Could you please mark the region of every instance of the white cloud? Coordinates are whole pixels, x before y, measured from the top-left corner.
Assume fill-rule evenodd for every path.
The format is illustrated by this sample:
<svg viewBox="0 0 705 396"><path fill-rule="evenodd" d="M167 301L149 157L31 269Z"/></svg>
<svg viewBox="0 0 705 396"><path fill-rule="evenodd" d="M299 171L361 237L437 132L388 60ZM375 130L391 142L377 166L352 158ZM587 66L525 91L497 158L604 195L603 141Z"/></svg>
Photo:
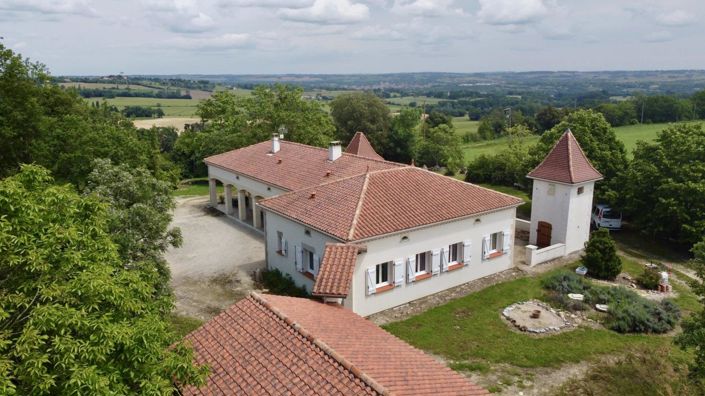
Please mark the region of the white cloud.
<svg viewBox="0 0 705 396"><path fill-rule="evenodd" d="M480 6L477 16L483 22L492 25L516 25L529 24L540 20L548 14L548 9L543 0L479 0Z"/></svg>
<svg viewBox="0 0 705 396"><path fill-rule="evenodd" d="M290 8L294 9L310 7L314 2L314 0L220 0L217 5L223 8L244 7L278 8Z"/></svg>
<svg viewBox="0 0 705 396"><path fill-rule="evenodd" d="M369 18L369 9L367 5L359 3L353 3L348 0L316 0L310 7L297 9L293 8L284 8L279 10L277 14L280 18L291 21L322 24L345 24L362 22Z"/></svg>
<svg viewBox="0 0 705 396"><path fill-rule="evenodd" d="M200 33L214 29L216 25L213 19L199 8L199 4L194 0L148 0L144 2L149 17L157 21L170 30L174 32L185 33Z"/></svg>
<svg viewBox="0 0 705 396"><path fill-rule="evenodd" d="M644 42L652 43L665 42L673 40L674 36L670 32L666 31L657 31L648 34L643 37Z"/></svg>
<svg viewBox="0 0 705 396"><path fill-rule="evenodd" d="M366 26L361 29L356 30L352 33L351 37L355 39L361 40L388 41L403 40L406 36L396 30L387 27L379 26Z"/></svg>
<svg viewBox="0 0 705 396"><path fill-rule="evenodd" d="M92 8L90 0L0 0L0 10L26 12L54 15L61 14L71 14L89 16L94 16L98 13Z"/></svg>
<svg viewBox="0 0 705 396"><path fill-rule="evenodd" d="M391 10L398 14L425 17L435 17L453 14L463 14L462 8L451 8L455 0L395 0Z"/></svg>
<svg viewBox="0 0 705 396"><path fill-rule="evenodd" d="M687 13L682 10L679 9L668 12L662 12L655 14L655 21L661 25L670 26L684 26L692 23L695 19L694 15Z"/></svg>
<svg viewBox="0 0 705 396"><path fill-rule="evenodd" d="M207 37L180 37L170 41L171 46L183 49L194 50L203 50L207 51L239 49L251 47L254 45L252 38L249 34L244 33L238 34L231 33L217 36Z"/></svg>

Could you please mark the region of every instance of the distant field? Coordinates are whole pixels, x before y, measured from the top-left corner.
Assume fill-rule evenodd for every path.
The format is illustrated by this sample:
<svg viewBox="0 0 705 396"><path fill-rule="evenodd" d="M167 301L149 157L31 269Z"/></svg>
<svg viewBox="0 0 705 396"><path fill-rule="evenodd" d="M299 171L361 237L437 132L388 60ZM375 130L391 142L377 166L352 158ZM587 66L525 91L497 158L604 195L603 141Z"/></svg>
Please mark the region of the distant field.
<svg viewBox="0 0 705 396"><path fill-rule="evenodd" d="M477 142L476 142L463 145L463 151L467 162L471 161L483 154L491 155L508 148L508 139L505 137L494 140ZM522 143L527 146L535 144L539 138L538 136L530 136L522 139Z"/></svg>
<svg viewBox="0 0 705 396"><path fill-rule="evenodd" d="M437 104L441 99L423 96L404 96L406 97L401 97L385 98L384 100L389 103L398 105L403 106L408 106L412 102L416 102L417 106L421 106L424 104Z"/></svg>
<svg viewBox="0 0 705 396"><path fill-rule="evenodd" d="M200 118L186 117L166 117L162 118L142 119L133 120L133 123L136 127L149 129L153 126L162 127L172 127L176 128L180 132L184 130L185 124L191 124L195 123L200 122Z"/></svg>
<svg viewBox="0 0 705 396"><path fill-rule="evenodd" d="M453 124L457 133L457 135L462 137L468 133L476 133L478 129L479 125L479 121L474 121L470 120L466 117L453 117Z"/></svg>
<svg viewBox="0 0 705 396"><path fill-rule="evenodd" d="M58 84L64 87L72 87L90 89L126 89L148 91L154 91L157 89L137 84L130 84L128 85L124 84L104 83L97 83L75 82L66 82Z"/></svg>
<svg viewBox="0 0 705 396"><path fill-rule="evenodd" d="M193 117L196 113L197 106L200 100L194 99L174 99L152 98L130 97L119 97L117 98L105 99L109 104L114 105L120 110L127 106L135 106L156 107L158 103L167 117ZM90 101L101 100L100 98L91 98Z"/></svg>

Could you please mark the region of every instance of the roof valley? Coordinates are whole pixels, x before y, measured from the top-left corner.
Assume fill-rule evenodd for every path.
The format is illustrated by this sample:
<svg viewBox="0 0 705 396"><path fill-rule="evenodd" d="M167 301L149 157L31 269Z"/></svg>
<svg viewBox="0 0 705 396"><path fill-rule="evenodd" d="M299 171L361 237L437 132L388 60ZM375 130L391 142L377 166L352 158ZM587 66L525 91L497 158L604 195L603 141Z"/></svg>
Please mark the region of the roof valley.
<svg viewBox="0 0 705 396"><path fill-rule="evenodd" d="M348 235L348 240L353 240L360 214L362 209L363 203L369 182L370 173L368 171L365 175L365 178L358 201L356 210L354 214L353 218Z"/></svg>

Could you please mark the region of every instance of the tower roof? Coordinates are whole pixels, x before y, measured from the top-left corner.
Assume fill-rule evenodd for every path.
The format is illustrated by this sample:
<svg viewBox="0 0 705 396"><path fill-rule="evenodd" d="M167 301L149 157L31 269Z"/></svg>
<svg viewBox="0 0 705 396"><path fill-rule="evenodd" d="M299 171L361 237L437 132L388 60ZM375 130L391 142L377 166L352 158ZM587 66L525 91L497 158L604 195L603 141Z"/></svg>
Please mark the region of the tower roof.
<svg viewBox="0 0 705 396"><path fill-rule="evenodd" d="M568 184L577 184L586 182L599 180L603 178L602 174L595 169L586 156L575 137L568 128L552 149L540 164L526 176L533 179L539 179Z"/></svg>
<svg viewBox="0 0 705 396"><path fill-rule="evenodd" d="M344 152L368 158L380 160L384 160L384 158L377 153L374 149L364 133L362 132L357 132L351 140Z"/></svg>

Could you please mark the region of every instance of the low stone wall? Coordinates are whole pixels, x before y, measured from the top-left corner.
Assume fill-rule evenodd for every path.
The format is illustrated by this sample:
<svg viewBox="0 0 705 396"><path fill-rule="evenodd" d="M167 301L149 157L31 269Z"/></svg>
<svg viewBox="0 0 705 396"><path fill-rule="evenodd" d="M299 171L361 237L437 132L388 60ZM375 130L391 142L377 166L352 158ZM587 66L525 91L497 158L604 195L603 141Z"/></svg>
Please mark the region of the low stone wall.
<svg viewBox="0 0 705 396"><path fill-rule="evenodd" d="M538 264L564 256L566 253L566 249L565 244L559 243L540 249L534 245L526 245L526 263L530 266L534 266Z"/></svg>

